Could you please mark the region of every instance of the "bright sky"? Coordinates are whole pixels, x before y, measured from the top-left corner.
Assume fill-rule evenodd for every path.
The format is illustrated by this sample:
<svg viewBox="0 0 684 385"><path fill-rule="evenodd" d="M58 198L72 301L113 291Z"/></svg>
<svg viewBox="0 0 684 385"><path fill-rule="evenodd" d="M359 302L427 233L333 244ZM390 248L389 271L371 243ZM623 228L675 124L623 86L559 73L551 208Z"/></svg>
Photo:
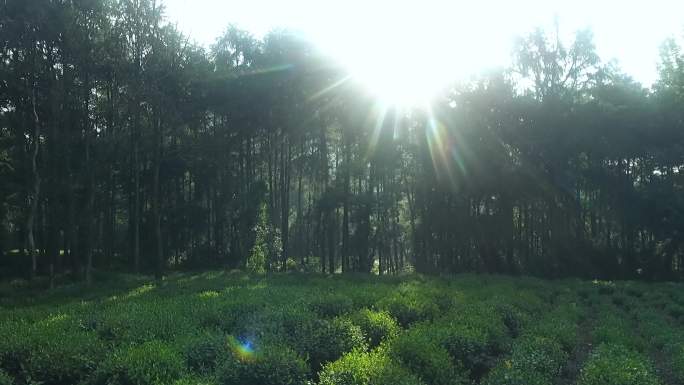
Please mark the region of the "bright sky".
<svg viewBox="0 0 684 385"><path fill-rule="evenodd" d="M260 36L275 27L292 27L304 31L323 47L341 58L364 55L380 46L389 45L389 50L402 51L402 55L425 60L426 55L416 50L420 47L427 47L428 51L451 50L456 56L444 65L457 66L461 76L489 67L504 66L509 62L512 37L525 33L538 26L552 28L554 16L558 17L562 35L570 35L580 28L589 27L593 30L598 51L604 61L617 59L622 70L648 87L656 78L659 47L665 38L672 36L681 37L684 30L684 0L471 0L467 1L451 0L163 0L166 5L168 20L178 23L181 30L200 43L208 46L231 22ZM418 29L429 32L415 33Z"/></svg>

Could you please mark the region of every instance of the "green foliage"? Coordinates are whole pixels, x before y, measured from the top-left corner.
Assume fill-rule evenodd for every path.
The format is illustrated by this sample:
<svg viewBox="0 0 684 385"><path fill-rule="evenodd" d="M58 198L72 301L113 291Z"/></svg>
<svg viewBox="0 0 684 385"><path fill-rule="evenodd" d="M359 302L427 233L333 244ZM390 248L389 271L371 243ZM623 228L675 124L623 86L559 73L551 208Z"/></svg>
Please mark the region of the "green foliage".
<svg viewBox="0 0 684 385"><path fill-rule="evenodd" d="M116 352L98 368L93 379L93 385L162 385L169 384L180 378L184 371L183 361L180 355L169 345L161 341L153 340L142 344L122 349Z"/></svg>
<svg viewBox="0 0 684 385"><path fill-rule="evenodd" d="M353 351L345 355L337 361L327 364L320 373L320 380L319 385L425 385L420 379L408 371L400 364L392 360L387 353L385 349L381 348L369 352Z"/></svg>
<svg viewBox="0 0 684 385"><path fill-rule="evenodd" d="M580 315L575 305L564 304L558 307L544 317L527 331L525 335L545 337L558 342L566 352L570 352L575 348L578 338L578 333L577 324L579 321Z"/></svg>
<svg viewBox="0 0 684 385"><path fill-rule="evenodd" d="M151 301L138 296L133 291L134 296L129 300L125 300L115 306L107 306L95 317L88 316L83 322L94 328L102 339L119 342L138 343L153 340L172 341L179 337L192 333L197 321L187 310L200 306L194 298L183 297L175 298L161 298Z"/></svg>
<svg viewBox="0 0 684 385"><path fill-rule="evenodd" d="M646 343L641 336L633 332L633 327L631 320L619 315L616 309L611 312L606 310L599 320L598 324L592 332L592 336L593 340L596 345L603 343L619 345L625 346L638 351L644 351Z"/></svg>
<svg viewBox="0 0 684 385"><path fill-rule="evenodd" d="M509 361L504 361L501 365L497 365L482 381L482 385L552 385L553 381L548 378L548 376L533 370L527 370L517 367L513 367Z"/></svg>
<svg viewBox="0 0 684 385"><path fill-rule="evenodd" d="M513 337L518 337L525 324L527 321L526 317L523 312L513 306L504 303L497 306L497 309L501 317L504 324L507 328L509 334Z"/></svg>
<svg viewBox="0 0 684 385"><path fill-rule="evenodd" d="M684 343L680 336L677 342L673 343L668 349L668 352L671 358L671 362L673 373L680 382L684 382Z"/></svg>
<svg viewBox="0 0 684 385"><path fill-rule="evenodd" d="M446 349L439 345L431 336L424 333L422 329L416 329L403 334L389 342L389 352L392 357L400 362L414 374L429 384L440 385L448 385L465 384L467 375L466 370L459 366L455 366L450 357Z"/></svg>
<svg viewBox="0 0 684 385"><path fill-rule="evenodd" d="M661 385L650 362L642 355L622 345L610 344L602 344L592 352L581 372L578 385Z"/></svg>
<svg viewBox="0 0 684 385"><path fill-rule="evenodd" d="M684 321L684 306L677 304L672 303L667 306L667 312L671 317L675 319Z"/></svg>
<svg viewBox="0 0 684 385"><path fill-rule="evenodd" d="M598 294L603 295L611 295L614 293L616 284L614 283L616 282L608 281L600 281L596 280L598 281L594 281L594 283L597 289Z"/></svg>
<svg viewBox="0 0 684 385"><path fill-rule="evenodd" d="M173 382L172 385L216 385L216 383L211 379L206 378L189 376L185 376Z"/></svg>
<svg viewBox="0 0 684 385"><path fill-rule="evenodd" d="M449 313L434 323L427 323L416 326L416 331L429 335L443 347L455 361L463 365L469 372L471 377L475 379L479 378L492 367L497 357L506 350L509 340L506 327L494 308L480 304L473 306L467 306Z"/></svg>
<svg viewBox="0 0 684 385"><path fill-rule="evenodd" d="M183 349L183 355L186 366L191 370L203 374L207 374L213 372L218 362L230 353L227 337L222 334L205 334L191 338L185 345Z"/></svg>
<svg viewBox="0 0 684 385"><path fill-rule="evenodd" d="M254 228L255 237L254 238L254 244L249 252L245 265L246 270L251 273L259 274L263 274L272 263L276 263L282 251L282 243L278 230L272 226L268 218L268 210L266 203L262 203L257 214L256 226Z"/></svg>
<svg viewBox="0 0 684 385"><path fill-rule="evenodd" d="M367 337L370 347L376 347L382 342L392 338L399 334L400 328L396 320L386 311L377 311L366 309L362 309L350 316L352 322L360 327L365 336Z"/></svg>
<svg viewBox="0 0 684 385"><path fill-rule="evenodd" d="M265 273L270 253L269 247L270 249L269 241L271 230L270 225L268 220L267 207L265 203L262 203L258 212L257 223L254 230L255 234L255 240L253 245L246 260L246 270L249 272L259 274Z"/></svg>
<svg viewBox="0 0 684 385"><path fill-rule="evenodd" d="M397 292L393 293L377 302L376 307L379 309L388 311L399 323L403 327L407 327L415 322L432 319L439 314L439 308L437 304L433 302L424 289L422 291L417 284L412 282L411 284L402 284Z"/></svg>
<svg viewBox="0 0 684 385"><path fill-rule="evenodd" d="M2 370L0 370L0 385L12 385L14 384L13 380L7 373Z"/></svg>
<svg viewBox="0 0 684 385"><path fill-rule="evenodd" d="M487 385L521 385L530 384L534 385L553 384L554 380L559 374L568 357L567 353L563 351L561 345L551 340L541 337L524 337L517 341L510 358L503 360L488 374L483 383Z"/></svg>
<svg viewBox="0 0 684 385"><path fill-rule="evenodd" d="M559 375L562 367L568 358L568 354L565 352L560 344L552 340L542 337L528 337L517 341L512 353L511 359L514 367L518 367L525 370L531 370L536 371L547 376L551 379Z"/></svg>
<svg viewBox="0 0 684 385"><path fill-rule="evenodd" d="M305 361L294 352L286 347L272 345L257 348L255 352L241 353L233 353L217 369L216 376L218 385L304 385L308 374L308 369Z"/></svg>
<svg viewBox="0 0 684 385"><path fill-rule="evenodd" d="M608 367L609 358L634 366L637 361L649 366L643 354L654 349L662 349L674 376L683 376L682 329L666 310L678 299L669 285L653 285L640 297L625 295L627 306L616 306L612 298L626 292L621 282L616 283L612 295L600 295L592 308L579 299L581 290L596 290L596 284L581 282L546 282L534 279L460 275L448 281L420 276L388 277L339 276L335 278L296 274L252 275L237 273L208 272L200 274L180 274L152 284L136 284L105 289L99 294L75 290L55 295L59 304L24 305L0 309L0 368L17 384L42 382L46 384L136 385L302 384L308 383L385 385L482 384L550 385L559 381L560 371L579 341L578 326L588 312L593 312L591 339L607 346L621 346L628 354L599 355L599 348L590 356L583 373L589 378ZM407 324L402 329L389 308L405 310ZM661 308L651 301L659 297L665 305ZM659 287L662 295L652 294Z"/></svg>
<svg viewBox="0 0 684 385"><path fill-rule="evenodd" d="M247 258L245 270L249 272L258 274L262 274L266 272L266 263L267 257L266 252L264 249L265 247L261 244L256 242L261 242L257 236L257 240L249 253L249 257Z"/></svg>
<svg viewBox="0 0 684 385"><path fill-rule="evenodd" d="M310 303L310 308L319 316L325 318L330 318L351 312L354 308L354 304L352 299L346 296L337 294L333 294L329 295L323 295L314 299Z"/></svg>
<svg viewBox="0 0 684 385"><path fill-rule="evenodd" d="M366 349L366 339L360 327L354 324L351 320L343 318L335 318L331 320L325 320L315 319L301 325L294 330L292 337L291 344L299 353L308 358L309 364L313 371L318 371L322 364L336 360L344 354L353 350L362 350Z"/></svg>
<svg viewBox="0 0 684 385"><path fill-rule="evenodd" d="M0 368L14 376L47 383L74 383L87 377L103 358L106 352L106 347L97 337L94 333L79 330L71 317L64 314L54 314L45 320L32 324L10 322L4 325L0 330Z"/></svg>

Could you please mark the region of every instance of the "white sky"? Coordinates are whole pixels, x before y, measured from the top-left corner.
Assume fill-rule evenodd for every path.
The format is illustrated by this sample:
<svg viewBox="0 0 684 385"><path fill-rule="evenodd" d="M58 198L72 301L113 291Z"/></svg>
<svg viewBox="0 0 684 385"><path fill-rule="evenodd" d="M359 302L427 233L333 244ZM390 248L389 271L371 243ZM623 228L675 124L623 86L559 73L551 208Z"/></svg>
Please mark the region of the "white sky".
<svg viewBox="0 0 684 385"><path fill-rule="evenodd" d="M169 21L177 23L180 29L198 42L208 46L231 22L260 36L275 27L293 27L304 31L331 53L344 55L363 54L396 35L400 35L404 42L414 35L408 22L414 23L416 30L430 30L407 43L393 42L400 49L410 52L411 45L435 35L449 35L448 39L437 40L453 46L444 48L458 52L461 58L469 58L459 71L471 72L488 67L505 65L509 62L512 37L525 33L538 26L549 28L553 25L554 16L558 17L562 34L572 34L578 29L589 27L593 30L597 49L603 60L616 59L623 71L649 87L657 77L657 63L660 44L669 36L681 37L684 30L684 0L474 0L468 1L448 0L181 0L163 0Z"/></svg>

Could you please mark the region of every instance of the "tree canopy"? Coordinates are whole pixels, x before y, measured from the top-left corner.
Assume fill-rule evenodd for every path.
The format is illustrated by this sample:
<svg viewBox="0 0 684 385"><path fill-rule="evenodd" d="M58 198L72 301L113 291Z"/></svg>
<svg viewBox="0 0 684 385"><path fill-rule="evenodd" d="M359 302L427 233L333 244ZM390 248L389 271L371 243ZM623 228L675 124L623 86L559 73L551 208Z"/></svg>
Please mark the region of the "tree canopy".
<svg viewBox="0 0 684 385"><path fill-rule="evenodd" d="M305 270L312 271L397 273L411 268L421 272L476 272L612 278L682 279L684 255L684 53L674 40L663 43L659 82L649 91L597 56L590 31L580 31L569 45L560 41L556 33L539 30L516 40L512 68L484 73L471 81L452 84L425 109L382 105L301 34L279 29L260 39L231 25L208 51L189 40L164 20L162 5L152 0L9 0L0 5L0 275L75 274L91 281L93 269L164 273L166 269L226 266L260 271Z"/></svg>

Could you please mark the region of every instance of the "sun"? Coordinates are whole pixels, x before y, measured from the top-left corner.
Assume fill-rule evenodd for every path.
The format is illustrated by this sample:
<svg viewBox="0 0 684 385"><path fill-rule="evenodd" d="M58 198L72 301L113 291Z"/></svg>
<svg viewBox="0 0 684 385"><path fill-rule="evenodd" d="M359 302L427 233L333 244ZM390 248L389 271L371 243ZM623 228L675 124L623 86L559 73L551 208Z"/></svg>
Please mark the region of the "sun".
<svg viewBox="0 0 684 385"><path fill-rule="evenodd" d="M349 21L347 28L334 29L323 25L314 35L319 45L347 68L352 79L360 83L384 104L406 106L423 106L437 94L455 81L466 78L480 67L478 51L487 49L477 45L482 42L467 32L470 24L463 21L467 14L462 3L454 1L428 1L398 1L394 2L372 1L363 9L355 9L346 16ZM343 11L340 17L346 17Z"/></svg>

